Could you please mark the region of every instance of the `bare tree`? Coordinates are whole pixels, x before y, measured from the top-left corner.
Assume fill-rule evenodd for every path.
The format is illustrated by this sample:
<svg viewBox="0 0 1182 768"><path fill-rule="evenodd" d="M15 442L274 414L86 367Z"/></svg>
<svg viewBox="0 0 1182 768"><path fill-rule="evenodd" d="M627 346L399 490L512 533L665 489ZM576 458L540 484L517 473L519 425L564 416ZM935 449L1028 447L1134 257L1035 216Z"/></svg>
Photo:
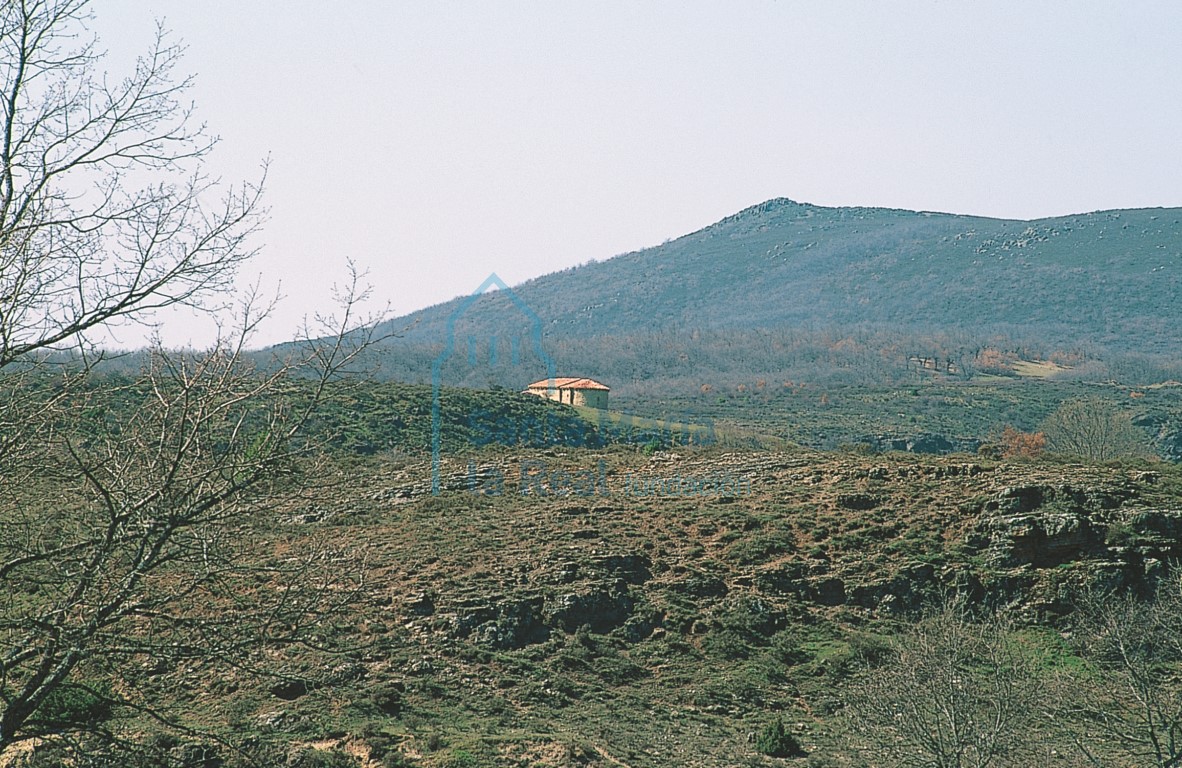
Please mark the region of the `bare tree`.
<svg viewBox="0 0 1182 768"><path fill-rule="evenodd" d="M1086 398L1067 401L1044 421L1041 430L1045 435L1048 450L1092 461L1104 461L1121 458L1145 457L1153 454L1146 435L1136 428L1127 414L1120 411L1107 401L1099 398Z"/></svg>
<svg viewBox="0 0 1182 768"><path fill-rule="evenodd" d="M49 736L58 748L80 743L69 762L127 747L125 736L102 722L117 709L177 725L165 706L140 694L136 677L147 664L168 673L184 663L273 671L267 651L281 643L315 643L316 620L342 613L363 582L360 561L323 545L293 546L281 553L262 545L277 508L316 476L315 445L303 432L330 385L348 372L371 341L376 319L355 316L363 295L356 272L341 298L344 312L310 329L283 357L261 363L245 349L265 311L245 299L234 322L206 352L172 353L154 344L138 376L124 377L94 370L88 333L121 321L139 321L162 307L186 305L211 312L225 309L237 268L253 254L248 239L259 223L261 183L228 189L206 177L201 165L215 143L184 101L191 80L176 75L182 49L162 32L128 77L115 83L99 72L101 57L87 36L88 0L5 0L0 6L0 753L13 745Z"/></svg>
<svg viewBox="0 0 1182 768"><path fill-rule="evenodd" d="M145 711L166 720L160 709L133 693L135 676L145 663L175 671L184 659L276 672L264 664L267 648L311 639L325 616L345 612L364 582L363 558L319 545L295 546L279 559L258 544L275 526L275 513L317 476L315 444L300 434L333 378L343 373L370 341L365 329L305 343L300 354L258 370L246 357L241 335L200 354L151 350L143 372L134 378L94 376L57 402L52 440L39 454L40 472L19 489L6 484L0 503L0 754L13 743L43 735L97 734L89 714L62 710L59 697L71 690L105 711L117 706Z"/></svg>
<svg viewBox="0 0 1182 768"><path fill-rule="evenodd" d="M987 768L991 766L1026 766L1038 764L1043 735L1036 729L1041 711L1039 682L1031 665L1010 640L1004 623L994 619L975 621L960 602L949 602L896 638L886 658L864 671L851 688L848 710L850 726L862 749L874 755L873 763L914 768Z"/></svg>
<svg viewBox="0 0 1182 768"><path fill-rule="evenodd" d="M1176 580L1161 587L1154 598L1146 600L1130 594L1094 594L1082 598L1074 629L1079 651L1089 665L1064 688L1064 710L1077 724L1077 744L1093 765L1107 764L1106 759L1119 754L1123 764L1164 768L1182 765L1182 683L1178 671L1182 663L1182 590Z"/></svg>
<svg viewBox="0 0 1182 768"><path fill-rule="evenodd" d="M85 40L89 0L10 0L0 4L0 338L0 368L34 352L79 341L80 334L120 319L134 319L153 309L176 305L208 306L209 300L231 286L237 267L252 254L246 240L259 223L261 183L229 189L206 177L202 162L216 143L185 101L192 79L176 75L182 49L161 30L129 76L115 83L97 69L102 59L93 42Z"/></svg>

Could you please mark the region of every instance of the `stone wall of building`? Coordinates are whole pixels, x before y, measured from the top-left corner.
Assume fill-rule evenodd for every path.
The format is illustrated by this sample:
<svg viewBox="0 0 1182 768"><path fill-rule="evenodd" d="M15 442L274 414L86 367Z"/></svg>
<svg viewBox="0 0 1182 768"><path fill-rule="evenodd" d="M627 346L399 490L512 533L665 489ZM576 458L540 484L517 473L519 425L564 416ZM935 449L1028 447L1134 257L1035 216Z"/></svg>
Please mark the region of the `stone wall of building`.
<svg viewBox="0 0 1182 768"><path fill-rule="evenodd" d="M608 392L604 390L599 390L590 389L586 390L573 390L574 398L574 404L587 407L606 410L608 406Z"/></svg>

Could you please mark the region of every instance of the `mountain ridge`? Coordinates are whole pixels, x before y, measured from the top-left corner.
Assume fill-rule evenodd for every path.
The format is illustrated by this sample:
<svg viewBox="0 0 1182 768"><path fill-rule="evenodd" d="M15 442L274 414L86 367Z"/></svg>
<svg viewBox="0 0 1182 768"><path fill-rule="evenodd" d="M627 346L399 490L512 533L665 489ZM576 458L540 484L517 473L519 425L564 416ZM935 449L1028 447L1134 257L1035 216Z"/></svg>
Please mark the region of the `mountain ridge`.
<svg viewBox="0 0 1182 768"><path fill-rule="evenodd" d="M1181 208L1119 209L1032 220L1015 220L885 208L817 206L784 198L775 198L746 208L705 227L659 245L537 277L512 287L557 333L581 318L595 323L597 333L630 333L657 324L692 324L699 327L727 327L735 323L717 309L724 299L735 319L769 328L834 318L846 324L918 322L954 327L973 320L931 301L900 317L898 301L890 301L884 291L940 284L966 295L965 278L978 288L986 281L1013 277L1023 270L1035 270L1041 278L1055 278L1054 271L1077 270L1064 276L1077 289L1113 270L1124 269L1123 282L1098 293L1100 299L1127 296L1123 288L1153 288L1132 274L1159 254L1171 285L1177 285L1182 244ZM1030 313L1035 302L1048 297L1046 287L1024 280L1001 313L990 312L993 321L1023 323L1046 320L1062 313ZM417 325L406 338L424 341L436 329L433 321L463 300L462 296L389 321L390 329ZM750 299L752 290L785 290L793 287L821 302L775 308ZM823 311L840 309L842 288L865 308L854 312L847 306L830 318ZM679 293L666 271L675 264L690 293ZM985 259L1005 260L1007 255L1015 257L1019 265L988 268ZM982 275L957 274L973 266ZM898 261L921 259L925 262L912 266ZM729 289L719 278L730 277Z"/></svg>
<svg viewBox="0 0 1182 768"><path fill-rule="evenodd" d="M426 382L450 332L455 350L475 373L448 372L446 382L467 386L523 386L556 365L556 375L574 371L632 383L665 378L705 381L747 376L818 380L834 367L844 382L868 381L866 372L850 373L853 367L871 365L887 372L875 381L902 381L911 355L972 359L985 347L998 347L1022 360L1057 355L1081 361L1149 357L1157 371L1137 379L1170 377L1182 347L1182 314L1173 310L1182 288L1182 208L1117 209L1022 220L876 207L824 207L780 197L758 203L663 244L539 276L510 288L515 302L502 290L456 298L388 321L379 331L396 334L376 357L385 378ZM840 344L855 348L859 356L824 360ZM518 359L529 350L537 354L530 363ZM513 360L513 372L493 372Z"/></svg>

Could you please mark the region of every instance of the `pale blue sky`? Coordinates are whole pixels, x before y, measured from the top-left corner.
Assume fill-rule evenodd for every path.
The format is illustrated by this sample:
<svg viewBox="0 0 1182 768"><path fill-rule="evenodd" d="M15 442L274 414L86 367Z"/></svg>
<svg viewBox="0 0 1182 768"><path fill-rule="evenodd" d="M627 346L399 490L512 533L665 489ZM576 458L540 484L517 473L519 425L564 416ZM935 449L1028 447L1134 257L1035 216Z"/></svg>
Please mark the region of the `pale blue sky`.
<svg viewBox="0 0 1182 768"><path fill-rule="evenodd" d="M380 2L376 0L94 0L95 25L116 71L147 45L158 17L188 44L187 65L199 78L193 95L201 116L222 139L213 167L228 179L251 178L263 157L272 158L263 253L251 271L287 296L259 342L288 339L302 314L327 308L330 281L343 275L348 256L370 270L378 295L400 314L468 292L495 270L509 285L561 268L660 243L776 195L824 205L868 205L1026 218L1119 207L1182 206L1182 2L770 2ZM182 318L169 320L163 336L171 343L202 342L204 332Z"/></svg>

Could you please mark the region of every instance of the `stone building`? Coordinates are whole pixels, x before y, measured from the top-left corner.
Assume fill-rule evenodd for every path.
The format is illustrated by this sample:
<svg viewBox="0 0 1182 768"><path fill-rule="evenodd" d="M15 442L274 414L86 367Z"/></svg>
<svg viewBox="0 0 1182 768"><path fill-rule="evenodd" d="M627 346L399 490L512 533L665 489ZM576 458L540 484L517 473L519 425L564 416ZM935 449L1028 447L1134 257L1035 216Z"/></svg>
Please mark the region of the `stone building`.
<svg viewBox="0 0 1182 768"><path fill-rule="evenodd" d="M557 377L550 379L544 379L529 385L525 392L570 405L583 406L598 409L607 409L609 388L603 384L588 378Z"/></svg>

